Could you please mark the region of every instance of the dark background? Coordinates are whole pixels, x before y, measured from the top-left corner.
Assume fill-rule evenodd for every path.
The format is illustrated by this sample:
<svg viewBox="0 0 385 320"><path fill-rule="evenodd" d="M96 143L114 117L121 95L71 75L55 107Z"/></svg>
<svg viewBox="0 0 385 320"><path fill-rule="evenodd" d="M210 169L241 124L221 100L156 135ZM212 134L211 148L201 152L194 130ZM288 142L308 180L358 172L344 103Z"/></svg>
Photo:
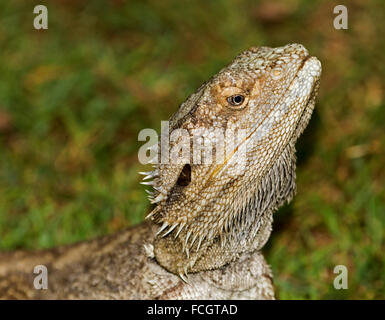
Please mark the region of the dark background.
<svg viewBox="0 0 385 320"><path fill-rule="evenodd" d="M294 42L300 42L323 63L323 73L316 111L298 146L298 193L293 202L276 213L273 234L264 252L273 269L278 299L385 298L385 226L384 157L385 153L384 66L384 1L347 1L349 30L336 30L333 26L333 7L342 2L297 0L277 1L189 1L171 0L133 1L102 1L63 0L59 1L0 1L0 249L45 248L112 233L142 220L150 208L137 172L148 169L138 163L138 132L145 127L159 129L161 120L166 120L187 96L240 52L251 46L279 46ZM33 8L37 3L48 6L49 30L33 29ZM335 290L333 268L341 263L349 269L349 290Z"/></svg>

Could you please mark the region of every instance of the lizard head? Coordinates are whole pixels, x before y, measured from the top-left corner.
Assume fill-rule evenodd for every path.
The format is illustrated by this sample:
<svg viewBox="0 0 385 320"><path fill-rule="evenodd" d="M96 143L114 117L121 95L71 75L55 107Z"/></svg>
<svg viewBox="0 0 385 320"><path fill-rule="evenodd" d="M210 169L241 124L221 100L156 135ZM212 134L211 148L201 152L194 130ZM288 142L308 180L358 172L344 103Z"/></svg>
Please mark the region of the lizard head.
<svg viewBox="0 0 385 320"><path fill-rule="evenodd" d="M181 273L181 267L186 272L212 268L207 254L218 255L218 248L226 247L227 251L216 265L221 265L236 257L240 247L246 250L259 249L267 240L270 233L272 212L284 202L290 200L295 190L295 165L294 144L308 123L314 106L321 72L321 64L315 57L311 57L302 45L291 44L283 47L273 48L264 47L252 48L241 53L226 67L204 84L182 104L177 112L171 117L167 134L157 148L163 153L157 160L164 160L163 154L167 154L166 161L159 161L150 175L155 189L152 199L156 206L149 216L160 228L155 241L155 254L160 264L175 273Z"/></svg>

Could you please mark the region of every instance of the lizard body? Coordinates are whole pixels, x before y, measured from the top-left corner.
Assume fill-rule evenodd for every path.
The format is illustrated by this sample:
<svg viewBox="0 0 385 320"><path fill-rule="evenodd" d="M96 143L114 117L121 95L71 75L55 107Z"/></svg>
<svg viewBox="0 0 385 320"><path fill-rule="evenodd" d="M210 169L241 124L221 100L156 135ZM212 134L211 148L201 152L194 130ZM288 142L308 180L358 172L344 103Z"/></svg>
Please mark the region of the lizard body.
<svg viewBox="0 0 385 320"><path fill-rule="evenodd" d="M190 157L178 162L173 159L165 163L156 155L153 171L146 175L154 180L145 183L155 187L150 199L157 204L146 222L117 234L70 246L37 252L16 252L0 254L0 298L99 299L274 299L271 271L260 251L270 236L273 212L283 204L291 200L295 192L295 143L308 123L315 103L321 71L321 64L315 57L311 57L302 45L293 44L277 48L251 48L237 56L231 63L193 93L170 119L170 130L185 130L189 136L194 136L194 130L201 129L205 132L203 138L213 143L213 155L218 160L222 145L227 150L221 161L206 161L209 155L205 152L198 163ZM42 264L47 266L49 273L49 290L36 290L33 286L33 266ZM242 132L231 144L226 134L212 137L215 129L233 133ZM178 146L180 135L170 143L171 148ZM163 149L160 143L155 150Z"/></svg>

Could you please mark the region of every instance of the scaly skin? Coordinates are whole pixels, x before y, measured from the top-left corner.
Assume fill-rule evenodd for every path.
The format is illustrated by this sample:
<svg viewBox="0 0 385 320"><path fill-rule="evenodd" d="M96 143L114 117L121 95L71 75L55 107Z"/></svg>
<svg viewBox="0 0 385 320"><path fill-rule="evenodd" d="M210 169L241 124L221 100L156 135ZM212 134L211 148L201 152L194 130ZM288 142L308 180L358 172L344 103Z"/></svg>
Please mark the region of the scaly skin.
<svg viewBox="0 0 385 320"><path fill-rule="evenodd" d="M178 111L170 120L170 130L183 129L192 137L195 129L206 129L203 139L213 143L213 158L219 158L221 142L226 151L223 161L205 162L209 155L203 154L200 164L190 158L177 164L173 159L167 163L158 163L161 157L155 156L155 170L146 174L154 180L146 183L155 187L150 199L157 205L149 216L150 220L116 235L57 249L32 253L24 252L5 253L0 255L0 298L52 298L56 299L79 298L103 299L110 298L139 299L195 299L274 299L271 271L259 251L270 237L273 212L284 203L290 201L295 192L295 143L310 119L318 89L321 70L320 62L314 57L310 57L304 46L293 44L275 49L264 47L250 49L237 56L234 61L203 85L181 105ZM47 265L49 272L49 290L35 290L33 286L33 267L39 264ZM215 141L209 131L243 132L232 145L228 136L219 136ZM170 141L170 149L177 146L180 139Z"/></svg>

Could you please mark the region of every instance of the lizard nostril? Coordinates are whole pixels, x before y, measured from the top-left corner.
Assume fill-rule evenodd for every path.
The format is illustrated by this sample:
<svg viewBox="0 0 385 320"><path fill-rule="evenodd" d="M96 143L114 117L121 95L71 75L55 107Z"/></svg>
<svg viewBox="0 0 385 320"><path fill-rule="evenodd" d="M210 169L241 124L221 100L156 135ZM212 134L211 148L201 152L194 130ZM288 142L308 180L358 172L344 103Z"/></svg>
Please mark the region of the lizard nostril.
<svg viewBox="0 0 385 320"><path fill-rule="evenodd" d="M190 164L186 164L183 168L180 174L176 183L177 185L182 186L184 187L189 185L191 181L191 168Z"/></svg>

